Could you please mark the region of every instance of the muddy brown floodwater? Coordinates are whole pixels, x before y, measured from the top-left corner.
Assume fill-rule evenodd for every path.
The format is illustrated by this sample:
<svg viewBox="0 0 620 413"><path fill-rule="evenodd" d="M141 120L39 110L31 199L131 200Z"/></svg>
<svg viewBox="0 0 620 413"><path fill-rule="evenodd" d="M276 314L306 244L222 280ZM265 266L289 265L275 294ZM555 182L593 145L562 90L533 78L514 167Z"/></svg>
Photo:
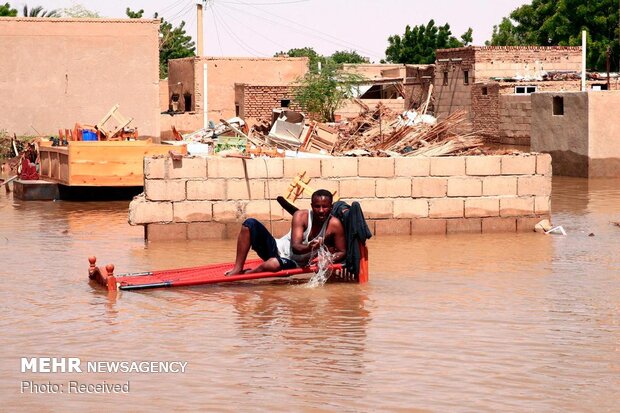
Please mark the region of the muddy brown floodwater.
<svg viewBox="0 0 620 413"><path fill-rule="evenodd" d="M385 237L370 240L370 282L365 285L328 284L312 290L301 285L249 283L120 293L115 299L87 283L88 255L97 255L99 264L114 263L118 272L180 267L233 260L235 240L144 244L142 228L127 225L128 202L22 202L0 191L0 329L0 391L3 411L171 411L436 411L440 412L555 411L620 411L620 228L611 222L620 221L620 181L553 178L552 212L554 225L562 225L569 235L516 234ZM184 373L86 371L87 361L187 361ZM61 373L22 372L21 357L80 357L83 372ZM76 385L103 384L129 384L129 393L77 392Z"/></svg>

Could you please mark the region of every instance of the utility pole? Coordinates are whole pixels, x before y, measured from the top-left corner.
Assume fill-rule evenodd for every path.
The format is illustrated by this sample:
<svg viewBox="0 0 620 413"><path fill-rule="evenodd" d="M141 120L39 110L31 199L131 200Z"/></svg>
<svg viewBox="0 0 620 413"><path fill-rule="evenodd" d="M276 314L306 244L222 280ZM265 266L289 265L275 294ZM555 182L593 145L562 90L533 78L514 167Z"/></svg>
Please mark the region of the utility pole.
<svg viewBox="0 0 620 413"><path fill-rule="evenodd" d="M584 29L582 32L582 62L581 83L581 91L584 92L586 91L586 59L587 55L586 48L587 44L586 39L586 32Z"/></svg>
<svg viewBox="0 0 620 413"><path fill-rule="evenodd" d="M197 56L203 56L203 6L206 5L206 0L198 0L197 5L196 3L197 9Z"/></svg>

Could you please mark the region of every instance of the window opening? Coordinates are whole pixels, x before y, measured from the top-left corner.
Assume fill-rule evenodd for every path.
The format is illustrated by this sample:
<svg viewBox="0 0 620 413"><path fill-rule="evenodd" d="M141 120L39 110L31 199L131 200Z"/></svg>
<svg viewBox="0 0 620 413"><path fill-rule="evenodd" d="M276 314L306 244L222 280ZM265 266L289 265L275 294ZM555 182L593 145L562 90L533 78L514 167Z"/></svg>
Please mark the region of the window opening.
<svg viewBox="0 0 620 413"><path fill-rule="evenodd" d="M537 90L537 86L531 86L527 85L529 86L515 86L514 94L528 94L535 93Z"/></svg>
<svg viewBox="0 0 620 413"><path fill-rule="evenodd" d="M192 109L192 96L190 93L186 93L185 95L184 93L184 111L191 111Z"/></svg>
<svg viewBox="0 0 620 413"><path fill-rule="evenodd" d="M556 116L563 116L564 114L564 98L561 96L554 96L553 99L553 115Z"/></svg>

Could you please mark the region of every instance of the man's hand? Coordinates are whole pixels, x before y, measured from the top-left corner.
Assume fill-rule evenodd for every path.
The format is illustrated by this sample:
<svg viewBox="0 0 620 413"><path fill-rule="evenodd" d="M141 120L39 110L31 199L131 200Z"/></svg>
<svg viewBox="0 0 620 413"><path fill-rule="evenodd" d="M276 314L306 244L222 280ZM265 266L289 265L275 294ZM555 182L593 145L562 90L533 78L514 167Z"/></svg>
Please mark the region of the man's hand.
<svg viewBox="0 0 620 413"><path fill-rule="evenodd" d="M323 238L321 237L316 237L316 238L309 242L308 246L314 250L319 248L323 243Z"/></svg>

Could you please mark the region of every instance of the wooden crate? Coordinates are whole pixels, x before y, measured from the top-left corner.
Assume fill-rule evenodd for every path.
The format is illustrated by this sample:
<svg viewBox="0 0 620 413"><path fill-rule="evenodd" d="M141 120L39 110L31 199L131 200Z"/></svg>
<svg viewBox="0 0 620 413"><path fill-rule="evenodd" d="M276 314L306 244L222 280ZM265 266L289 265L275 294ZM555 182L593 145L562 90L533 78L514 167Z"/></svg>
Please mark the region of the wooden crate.
<svg viewBox="0 0 620 413"><path fill-rule="evenodd" d="M144 181L143 165L145 156L165 155L171 150L185 154L188 152L186 146L177 146L154 144L149 141L71 141L68 146L57 147L49 146L40 146L41 169L40 174L42 179L49 180L71 186L144 186Z"/></svg>

